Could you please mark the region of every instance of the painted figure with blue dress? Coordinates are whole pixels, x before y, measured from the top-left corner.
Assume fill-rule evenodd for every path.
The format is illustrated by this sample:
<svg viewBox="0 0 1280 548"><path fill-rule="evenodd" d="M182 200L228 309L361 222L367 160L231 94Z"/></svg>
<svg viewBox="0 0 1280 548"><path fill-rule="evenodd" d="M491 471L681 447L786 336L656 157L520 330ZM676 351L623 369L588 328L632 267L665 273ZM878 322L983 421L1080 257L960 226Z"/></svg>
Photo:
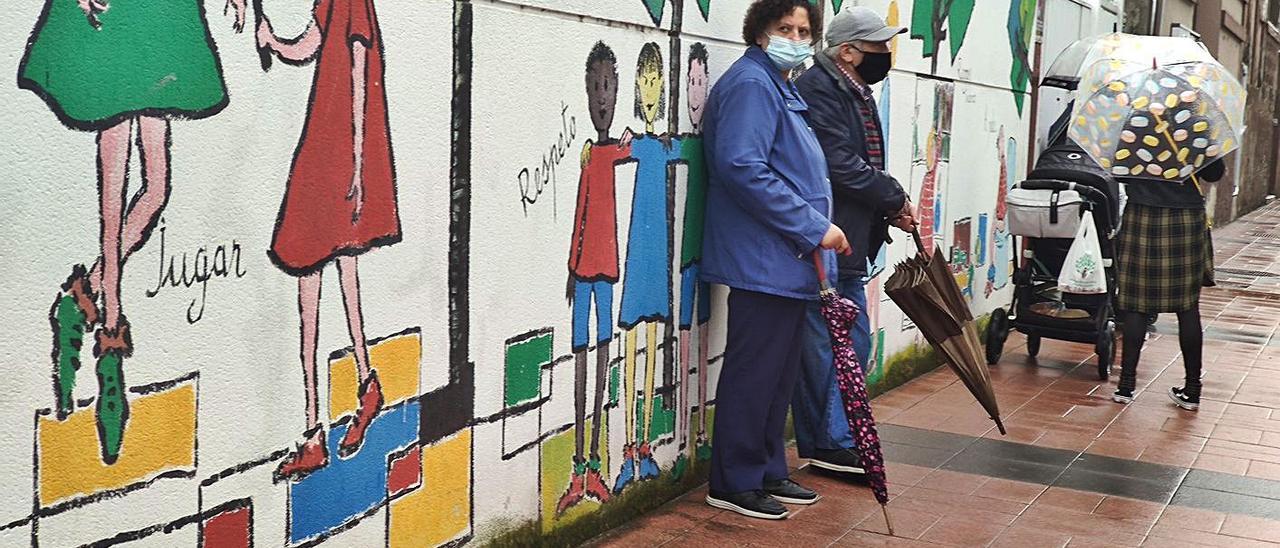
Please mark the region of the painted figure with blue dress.
<svg viewBox="0 0 1280 548"><path fill-rule="evenodd" d="M672 276L668 211L673 205L668 186L668 164L681 160L681 139L655 133L655 122L661 119L666 108L662 55L658 45L651 42L643 46L639 55L635 80L635 114L645 122L645 133L635 137L631 144L631 157L637 164L624 263L622 296L618 325L626 332L623 379L627 438L620 470L613 491L619 493L634 481L656 478L660 472L649 443L655 396L654 388L659 335L658 324L671 322ZM635 379L636 372L638 332L643 327L646 334L643 416L637 426Z"/></svg>

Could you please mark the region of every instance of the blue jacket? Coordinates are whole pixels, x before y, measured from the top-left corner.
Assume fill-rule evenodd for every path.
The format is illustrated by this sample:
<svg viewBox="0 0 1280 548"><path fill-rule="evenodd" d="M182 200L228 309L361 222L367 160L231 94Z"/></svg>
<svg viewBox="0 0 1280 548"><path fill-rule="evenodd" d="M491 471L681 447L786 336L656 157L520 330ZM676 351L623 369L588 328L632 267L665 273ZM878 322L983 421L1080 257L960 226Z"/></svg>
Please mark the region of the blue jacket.
<svg viewBox="0 0 1280 548"><path fill-rule="evenodd" d="M840 275L844 277L861 277L867 273L868 259L874 259L884 242L889 241L887 216L897 212L904 206L907 196L896 179L870 165L866 142L866 121L858 108L863 101L825 52L816 55L815 67L796 80L797 88L810 107L809 119L824 150L834 194L834 223L844 231L854 253L839 258Z"/></svg>
<svg viewBox="0 0 1280 548"><path fill-rule="evenodd" d="M761 48L752 46L715 84L709 96L704 117L704 147L709 173L702 272L702 279L734 288L799 299L816 299L818 294L817 274L811 257L829 228L832 198L826 163L819 142L806 121L807 106L793 85L784 79ZM835 282L835 253L824 251L824 259L831 281Z"/></svg>

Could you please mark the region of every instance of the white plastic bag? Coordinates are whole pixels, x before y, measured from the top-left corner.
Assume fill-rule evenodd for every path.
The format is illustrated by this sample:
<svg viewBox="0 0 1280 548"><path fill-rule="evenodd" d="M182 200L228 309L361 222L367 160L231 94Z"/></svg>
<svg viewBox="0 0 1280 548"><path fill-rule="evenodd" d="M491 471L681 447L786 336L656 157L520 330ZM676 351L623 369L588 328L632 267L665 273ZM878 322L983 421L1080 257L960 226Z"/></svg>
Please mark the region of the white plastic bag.
<svg viewBox="0 0 1280 548"><path fill-rule="evenodd" d="M1107 291L1106 278L1100 246L1091 211L1086 210L1081 217L1078 230L1064 262L1063 267L1058 279L1058 287L1063 293L1082 294L1101 294Z"/></svg>

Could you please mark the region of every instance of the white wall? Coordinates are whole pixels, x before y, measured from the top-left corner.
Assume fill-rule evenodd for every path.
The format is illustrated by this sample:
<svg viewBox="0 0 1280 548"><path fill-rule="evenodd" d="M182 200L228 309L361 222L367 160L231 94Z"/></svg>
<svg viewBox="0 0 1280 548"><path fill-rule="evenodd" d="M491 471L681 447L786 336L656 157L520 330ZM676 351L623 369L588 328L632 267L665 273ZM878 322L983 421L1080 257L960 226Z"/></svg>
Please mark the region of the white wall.
<svg viewBox="0 0 1280 548"><path fill-rule="evenodd" d="M636 58L645 42L659 44L667 90L680 94L678 133L689 133L685 71L692 43L705 43L713 82L742 53L741 22L748 0L714 0L704 20L696 0L684 0L678 77L668 75L676 6L668 1L656 26L646 3L634 0L378 2L401 240L359 256L363 324L387 401L362 450L296 483L272 481L272 471L301 438L306 425L305 384L299 357L298 279L274 266L266 254L307 112L314 66L260 68L251 27L237 35L219 0L183 0L200 3L230 97L226 109L204 120L172 120L171 193L159 227L124 266L120 300L131 327L133 353L123 364L130 413L117 463L104 464L95 423L98 386L91 334L85 336L70 418L55 418L50 310L74 264L91 264L101 247L95 133L65 128L36 93L0 85L0 157L10 176L0 195L11 216L0 231L0 317L10 336L0 337L0 366L8 375L7 395L0 402L0 544L77 545L115 537L145 546L208 545L252 531L256 546L274 546L327 538L334 545L425 545L486 540L529 522L546 534L610 508L587 499L560 514L555 507L572 473L575 366L565 285L583 142L594 137L583 79L587 55L599 40L617 55L619 90L612 135L644 126L632 111ZM969 250L956 275L972 282L972 307L983 314L1008 301L1007 267L994 268L998 189L1021 177L1029 149L1030 96L1014 90L1008 2L978 4L957 57L943 41L936 62L921 55L922 40L897 39L897 69L876 94L887 114L889 169L920 203L928 177L938 202L934 238L945 251ZM348 326L336 267L325 266L319 311L319 418L337 444L354 394ZM665 405L655 421L653 451L667 478L688 424L668 400L677 389L696 394L697 375L678 378L679 343L690 336L661 326L655 378ZM626 400L612 383L625 369L622 333L614 329L602 444L604 478L612 486L623 456ZM919 341L914 329L877 288L887 271L872 283L874 328L883 335L872 383L888 383L890 356ZM44 1L20 0L0 22L0 65L15 76ZM238 245L241 273L156 289L163 268ZM672 186L673 312L680 310L679 259L687 168L680 166ZM311 19L309 1L263 0L277 34L300 34ZM549 362L523 372L514 366L512 339L550 333ZM708 397L713 400L723 342L724 292L716 289L710 333ZM618 245L625 254L635 167L617 168ZM521 184L521 170L541 171L555 166L542 193ZM884 257L889 268L915 250L901 234ZM161 64L175 54L148 50L152 36L134 34L143 58ZM117 0L100 18L107 28L132 8ZM509 395L526 381L538 387L534 398L513 404ZM949 136L946 154L930 155L930 132ZM668 496L664 481L635 486L649 497ZM131 160L130 195L142 181L136 150ZM911 5L893 3L902 25L911 24ZM595 350L589 352L587 386L595 386ZM952 108L935 109L936 98L950 89ZM165 8L157 8L156 33L165 31ZM640 352L637 391L644 387L644 352ZM348 213L318 210L317 223ZM875 0L867 5L888 14L891 4ZM621 302L621 283L614 292L614 314ZM969 238L956 241L968 219Z"/></svg>

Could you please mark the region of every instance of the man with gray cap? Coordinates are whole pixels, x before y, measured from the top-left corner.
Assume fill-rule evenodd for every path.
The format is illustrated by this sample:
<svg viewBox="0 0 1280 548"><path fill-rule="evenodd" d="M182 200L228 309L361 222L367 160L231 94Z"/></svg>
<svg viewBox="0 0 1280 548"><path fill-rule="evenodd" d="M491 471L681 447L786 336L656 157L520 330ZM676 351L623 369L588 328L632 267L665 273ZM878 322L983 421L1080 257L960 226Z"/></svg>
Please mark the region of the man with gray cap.
<svg viewBox="0 0 1280 548"><path fill-rule="evenodd" d="M830 22L826 35L828 48L815 56L815 67L805 72L795 83L809 107L809 122L825 152L834 199L833 222L846 233L853 252L850 256L839 256L838 291L864 311L857 319L851 334L856 355L865 367L871 347L870 323L867 317L865 287L868 262L888 240L888 225L908 232L914 223L912 205L899 183L885 171L882 128L870 86L885 80L892 64L889 40L908 29L888 26L880 16L867 7L848 7ZM864 473L856 453L835 378L829 334L817 302L810 305L801 374L792 403L799 456L817 467L855 477Z"/></svg>

